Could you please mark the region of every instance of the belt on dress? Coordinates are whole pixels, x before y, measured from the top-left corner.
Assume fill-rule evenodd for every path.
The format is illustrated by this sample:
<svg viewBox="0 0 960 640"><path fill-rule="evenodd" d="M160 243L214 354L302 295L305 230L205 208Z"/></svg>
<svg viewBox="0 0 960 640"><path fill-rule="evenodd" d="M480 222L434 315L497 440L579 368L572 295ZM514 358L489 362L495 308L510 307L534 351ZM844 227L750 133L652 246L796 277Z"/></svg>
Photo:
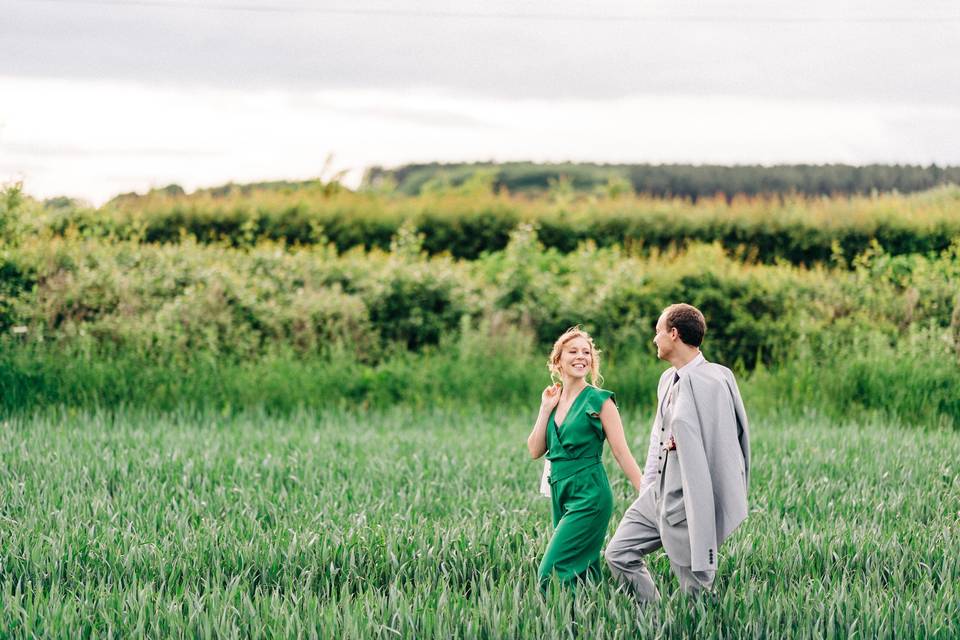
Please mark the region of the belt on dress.
<svg viewBox="0 0 960 640"><path fill-rule="evenodd" d="M551 460L549 483L552 485L559 481L572 476L579 472L602 463L600 454L572 459Z"/></svg>

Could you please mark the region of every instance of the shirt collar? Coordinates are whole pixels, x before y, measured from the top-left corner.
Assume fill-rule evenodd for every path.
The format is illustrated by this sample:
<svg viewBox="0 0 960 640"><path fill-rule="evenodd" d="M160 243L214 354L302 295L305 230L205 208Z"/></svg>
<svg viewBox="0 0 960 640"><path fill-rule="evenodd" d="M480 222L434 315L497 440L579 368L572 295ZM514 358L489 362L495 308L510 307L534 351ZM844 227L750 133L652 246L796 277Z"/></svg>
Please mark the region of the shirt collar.
<svg viewBox="0 0 960 640"><path fill-rule="evenodd" d="M697 352L699 353L690 361L686 364L676 370L675 372L679 377L689 372L693 368L706 360L701 352Z"/></svg>

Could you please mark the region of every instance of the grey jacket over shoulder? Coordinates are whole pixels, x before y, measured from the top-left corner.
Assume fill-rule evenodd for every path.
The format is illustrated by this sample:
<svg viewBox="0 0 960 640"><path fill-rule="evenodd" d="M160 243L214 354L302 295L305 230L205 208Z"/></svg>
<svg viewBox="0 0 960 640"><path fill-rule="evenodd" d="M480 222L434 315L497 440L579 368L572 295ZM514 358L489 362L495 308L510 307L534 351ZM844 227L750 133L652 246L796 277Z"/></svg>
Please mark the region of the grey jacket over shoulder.
<svg viewBox="0 0 960 640"><path fill-rule="evenodd" d="M691 569L695 571L716 570L717 548L742 522L748 515L747 497L749 480L750 457L747 416L735 378L729 369L718 364L703 361L680 379L671 424L681 471L684 504L691 547ZM665 372L661 382L673 380L673 368Z"/></svg>

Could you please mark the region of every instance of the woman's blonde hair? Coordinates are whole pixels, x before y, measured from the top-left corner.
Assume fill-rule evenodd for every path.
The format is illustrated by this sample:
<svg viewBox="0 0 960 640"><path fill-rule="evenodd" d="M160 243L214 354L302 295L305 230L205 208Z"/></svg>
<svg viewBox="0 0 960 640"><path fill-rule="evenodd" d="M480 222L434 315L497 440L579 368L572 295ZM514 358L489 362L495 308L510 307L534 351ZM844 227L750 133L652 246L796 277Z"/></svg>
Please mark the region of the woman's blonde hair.
<svg viewBox="0 0 960 640"><path fill-rule="evenodd" d="M591 352L590 382L593 386L600 387L604 381L600 371L600 351L595 347L592 337L582 329L580 325L576 325L566 330L554 343L547 365L551 378L555 382L561 382L560 361L561 353L566 343L576 338L582 338L587 341L590 346Z"/></svg>

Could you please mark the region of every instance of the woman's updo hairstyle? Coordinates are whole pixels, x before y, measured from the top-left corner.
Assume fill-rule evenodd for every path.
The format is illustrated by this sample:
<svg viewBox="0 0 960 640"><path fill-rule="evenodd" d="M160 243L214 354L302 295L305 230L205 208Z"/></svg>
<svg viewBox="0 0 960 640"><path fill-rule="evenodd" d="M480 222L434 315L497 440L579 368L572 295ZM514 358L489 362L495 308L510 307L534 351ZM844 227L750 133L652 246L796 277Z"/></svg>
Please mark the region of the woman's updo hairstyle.
<svg viewBox="0 0 960 640"><path fill-rule="evenodd" d="M600 351L595 347L592 337L582 329L580 325L575 325L564 332L554 343L547 365L551 378L555 382L561 382L562 378L560 370L560 360L563 348L570 341L576 338L582 338L589 343L591 351L591 365L589 373L589 381L593 386L600 387L604 381L600 371Z"/></svg>

